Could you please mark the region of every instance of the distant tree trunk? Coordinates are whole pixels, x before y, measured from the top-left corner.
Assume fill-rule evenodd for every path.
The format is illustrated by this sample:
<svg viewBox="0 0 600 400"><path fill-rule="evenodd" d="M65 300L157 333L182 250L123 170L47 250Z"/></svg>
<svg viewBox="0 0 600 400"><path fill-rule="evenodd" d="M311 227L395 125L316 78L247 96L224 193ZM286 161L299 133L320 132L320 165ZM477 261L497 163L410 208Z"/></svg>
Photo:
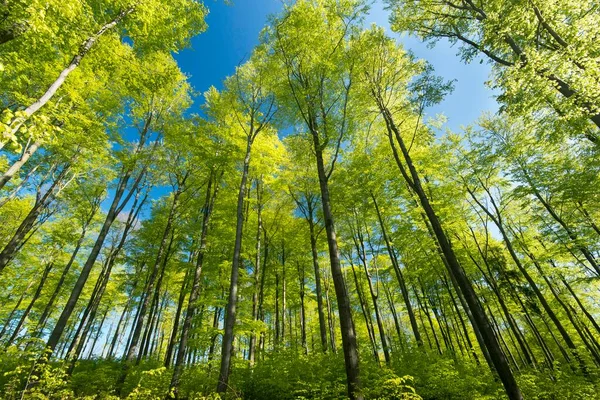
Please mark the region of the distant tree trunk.
<svg viewBox="0 0 600 400"><path fill-rule="evenodd" d="M503 384L508 396L512 400L522 400L523 397L507 360L494 333L489 320L482 307L468 277L459 262L438 216L433 207L421 182L421 178L406 146L397 125L394 120L393 115L379 94L373 89L373 96L386 124L389 139L395 161L404 179L417 196L420 204L431 226L450 273L457 290L461 292L470 310L473 324L479 332L480 346L487 348L495 369ZM400 159L396 145L399 145L406 168Z"/></svg>
<svg viewBox="0 0 600 400"><path fill-rule="evenodd" d="M183 190L182 185L179 185L173 196L173 200L169 212L166 223L153 265L151 269L145 291L146 295L142 297L137 319L131 333L131 342L126 354L121 373L117 383L117 393L121 394L122 388L131 364L140 352L139 341L150 299L150 294L153 293L156 282L157 275L159 274L159 265L166 251L167 241L170 236L179 200Z"/></svg>
<svg viewBox="0 0 600 400"><path fill-rule="evenodd" d="M589 249L581 243L577 234L558 214L557 212L546 199L542 196L526 168L524 165L520 164L521 169L527 182L535 196L551 216L565 231L575 246L583 255L590 264L598 276L600 276L600 267Z"/></svg>
<svg viewBox="0 0 600 400"><path fill-rule="evenodd" d="M88 228L97 212L99 205L93 208L83 224L81 233L77 241L73 252L69 260L65 266L52 294L47 302L45 307L40 317L35 329L37 337L41 336L44 327L52 311L55 302L61 290L63 285L84 241Z"/></svg>
<svg viewBox="0 0 600 400"><path fill-rule="evenodd" d="M269 256L269 242L267 232L263 224L263 239L265 252L264 253L263 267L262 270L260 286L258 304L258 317L261 322L265 322L264 303L264 291L266 274ZM264 350L265 340L265 336L263 330L260 334L258 348L261 352ZM264 352L261 354L264 355Z"/></svg>
<svg viewBox="0 0 600 400"><path fill-rule="evenodd" d="M54 262L49 262L43 271L41 279L39 284L30 302L24 311L11 336L6 344L6 347L10 346L17 337L24 323L35 303L40 296L43 288L45 284L47 278L54 265Z"/></svg>
<svg viewBox="0 0 600 400"><path fill-rule="evenodd" d="M373 286L372 277L367 264L367 258L364 241L364 238L359 225L358 216L357 217L357 225L355 243L356 249L364 270L372 300L377 324L386 364L389 366L391 362L389 351L382 319L378 303L379 294L377 289Z"/></svg>
<svg viewBox="0 0 600 400"><path fill-rule="evenodd" d="M600 334L600 327L595 319L583 304L572 288L570 284L566 280L565 278L561 276L561 280L580 308L589 321L590 321L596 330L597 334ZM551 264L555 267L554 261L550 260Z"/></svg>
<svg viewBox="0 0 600 400"><path fill-rule="evenodd" d="M173 319L173 324L164 362L166 368L170 367L175 349L179 328L179 324L187 292L189 286L189 282L190 268L188 268L184 277L181 287L178 300L177 307L175 315ZM192 256L192 260L196 257Z"/></svg>
<svg viewBox="0 0 600 400"><path fill-rule="evenodd" d="M321 199L329 252L331 272L337 300L341 331L349 396L350 400L363 400L359 375L359 360L356 337L349 298L341 267L337 240L330 200L328 178L323 157L323 147L316 124L312 120L310 129L313 140L313 145L321 193Z"/></svg>
<svg viewBox="0 0 600 400"><path fill-rule="evenodd" d="M236 219L237 217L234 248L228 300L225 315L224 331L222 343L221 362L217 390L218 393L225 393L228 387L231 361L233 351L234 329L236 318L238 291L239 266L240 264L244 216L243 212L250 161L251 152L254 135L251 133L248 137L245 157L243 163L242 175L238 193Z"/></svg>
<svg viewBox="0 0 600 400"><path fill-rule="evenodd" d="M325 296L327 311L327 316L330 340L330 345L333 353L337 353L337 349L335 335L335 330L334 315L333 315L331 303L329 295L329 282L325 288Z"/></svg>
<svg viewBox="0 0 600 400"><path fill-rule="evenodd" d="M323 299L321 283L320 269L318 261L317 242L314 224L314 211L312 202L309 202L307 206L309 213L309 217L308 217L310 237L311 250L315 279L315 287L317 302L317 308L319 320L319 327L322 351L326 352L328 347L327 342L327 331L324 311L323 308Z"/></svg>
<svg viewBox="0 0 600 400"><path fill-rule="evenodd" d="M439 341L429 310L427 303L427 299L425 295L424 288L420 282L420 289L423 297L419 297L418 293L416 288L413 288L414 292L416 296L417 302L422 311L426 316L435 342L437 351L440 355L444 354L441 347Z"/></svg>
<svg viewBox="0 0 600 400"><path fill-rule="evenodd" d="M587 375L587 367L578 352L575 344L562 323L529 273L520 260L515 251L511 240L506 231L504 222L501 216L500 211L494 199L490 198L494 212L493 212L483 205L470 188L466 188L468 192L484 213L490 217L490 218L498 228L503 239L506 247L513 261L527 282L542 306L547 315L551 319L567 346L578 361L583 372ZM483 188L489 193L487 187Z"/></svg>
<svg viewBox="0 0 600 400"><path fill-rule="evenodd" d="M179 384L185 358L193 317L197 309L197 304L201 289L201 280L204 258L206 252L208 232L213 208L217 195L219 187L221 174L217 179L212 170L208 182L203 211L203 216L199 248L197 256L190 294L181 332L177 354L174 365L173 373L170 384L170 391L176 399L178 395ZM215 309L215 320L213 324L218 323L218 313L219 307ZM211 340L211 346L214 347L214 340Z"/></svg>
<svg viewBox="0 0 600 400"><path fill-rule="evenodd" d="M109 309L108 306L103 314L95 333L94 338L91 344L87 358L87 359L91 359L98 340L102 332L102 328L106 319L106 317L108 314Z"/></svg>
<svg viewBox="0 0 600 400"><path fill-rule="evenodd" d="M116 327L114 333L113 338L110 344L106 358L110 360L113 359L116 348L119 338L121 334L121 326L122 326L126 316L130 311L129 307L131 303L132 294L130 294L124 307ZM134 282L134 289L136 285Z"/></svg>
<svg viewBox="0 0 600 400"><path fill-rule="evenodd" d="M308 354L308 350L306 330L305 300L305 274L304 265L299 261L297 261L297 268L299 280L299 286L300 308L300 317L301 339L301 345L303 349L305 355Z"/></svg>
<svg viewBox="0 0 600 400"><path fill-rule="evenodd" d="M285 241L282 240L282 299L281 322L281 341L285 346L285 339L286 331L285 326L286 326L285 322L287 306L287 298L286 300L287 295L286 268L286 258L285 245Z"/></svg>
<svg viewBox="0 0 600 400"><path fill-rule="evenodd" d="M115 219L129 201L133 194L145 174L145 167L140 173L134 182L128 194L125 194L126 188L132 175L133 171L130 167L123 167L122 174L117 185L112 203L90 254L83 267L66 304L46 344L51 354L58 344L70 317L82 292L86 282L98 256L103 246L104 242ZM143 134L137 149L139 150L144 143Z"/></svg>
<svg viewBox="0 0 600 400"><path fill-rule="evenodd" d="M17 254L25 243L27 234L33 229L39 217L48 207L54 200L56 196L61 189L61 185L70 169L70 165L67 163L62 168L60 172L43 194L41 192L41 183L38 189L34 206L29 212L21 223L14 234L4 248L0 253L0 273Z"/></svg>
<svg viewBox="0 0 600 400"><path fill-rule="evenodd" d="M384 240L386 244L386 248L396 275L409 318L414 337L419 347L423 346L423 344L414 312L408 295L408 291L400 266L398 259L389 239L387 233L379 207L375 196L371 192L371 197L373 201Z"/></svg>
<svg viewBox="0 0 600 400"><path fill-rule="evenodd" d="M23 291L16 304L7 318L4 323L3 326L2 330L0 332L0 340L8 331L14 315L18 310L27 292L33 284L34 282L35 281L31 280Z"/></svg>
<svg viewBox="0 0 600 400"><path fill-rule="evenodd" d="M389 308L393 318L394 324L400 345L401 349L404 350L404 346L406 339L403 330L399 321L398 313L394 304L394 301L390 290L387 284L382 279L382 286L386 295L386 299L388 304L388 308Z"/></svg>
<svg viewBox="0 0 600 400"><path fill-rule="evenodd" d="M275 346L277 347L280 342L280 321L279 300L280 296L279 295L280 291L279 287L280 277L278 270L275 273L275 318L274 322L275 326L274 325L275 337Z"/></svg>
<svg viewBox="0 0 600 400"><path fill-rule="evenodd" d="M254 288L252 300L252 317L253 321L257 321L259 317L258 312L259 312L258 308L260 284L260 277L261 271L260 267L261 259L261 247L262 225L262 201L261 180L256 180L257 200L257 222L256 245L256 251L254 267ZM250 336L249 348L248 353L249 353L248 358L252 366L255 361L255 357L257 341L257 336L255 332L252 332Z"/></svg>
<svg viewBox="0 0 600 400"><path fill-rule="evenodd" d="M358 296L361 309L366 326L375 362L380 366L380 362L375 336L374 329L370 313L366 305L366 303L362 289L356 273L355 267L351 262L351 267L354 279L356 291Z"/></svg>

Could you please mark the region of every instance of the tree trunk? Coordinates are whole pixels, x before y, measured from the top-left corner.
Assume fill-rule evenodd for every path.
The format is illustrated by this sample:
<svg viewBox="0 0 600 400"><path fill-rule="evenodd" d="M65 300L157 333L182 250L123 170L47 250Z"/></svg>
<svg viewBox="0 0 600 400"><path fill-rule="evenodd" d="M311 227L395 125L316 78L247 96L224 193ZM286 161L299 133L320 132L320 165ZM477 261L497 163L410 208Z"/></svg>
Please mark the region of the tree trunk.
<svg viewBox="0 0 600 400"><path fill-rule="evenodd" d="M323 299L321 283L320 268L318 263L317 240L315 232L312 201L308 205L309 215L308 219L309 225L311 251L315 280L315 287L317 303L317 308L319 320L319 327L322 350L325 353L328 347L327 342L327 331L324 311L323 308Z"/></svg>
<svg viewBox="0 0 600 400"><path fill-rule="evenodd" d="M63 69L57 78L40 98L24 110L25 117L14 119L11 123L11 132L14 136L23 124L35 113L42 107L47 104L63 84L70 73L78 67L82 60L105 32L113 28L123 20L128 15L134 11L134 8L129 8L119 12L113 20L103 26L93 35L88 38L83 42L67 67ZM0 149L7 143L0 143Z"/></svg>
<svg viewBox="0 0 600 400"><path fill-rule="evenodd" d="M70 168L70 164L65 164L56 178L52 182L49 188L42 194L40 194L41 187L38 188L35 204L21 223L12 237L0 253L0 273L16 255L25 243L27 234L32 230L42 212L47 209L50 204L55 198L58 192L61 190L60 185L65 178Z"/></svg>
<svg viewBox="0 0 600 400"><path fill-rule="evenodd" d="M88 218L83 224L82 231L76 243L73 253L64 268L57 284L42 313L35 329L37 338L41 335L47 320L51 313L55 302L59 294L71 268L79 252L90 224L97 211L97 207L90 214Z"/></svg>
<svg viewBox="0 0 600 400"><path fill-rule="evenodd" d="M395 252L389 240L383 219L375 197L371 192L371 197L373 201L384 240L386 244L386 248L399 283L402 295L409 318L414 337L419 347L422 347L423 345L415 315L411 305L405 281Z"/></svg>
<svg viewBox="0 0 600 400"><path fill-rule="evenodd" d="M355 238L355 245L366 276L369 289L373 305L382 346L384 354L385 362L389 366L391 362L385 332L381 315L378 304L378 294L373 285L372 278L367 263L366 253L363 236L357 221L357 230L356 234L358 237L358 242Z"/></svg>
<svg viewBox="0 0 600 400"><path fill-rule="evenodd" d="M370 313L366 305L363 292L358 279L354 265L351 262L351 267L354 279L356 291L358 296L361 309L366 326L374 358L374 361L380 366L379 356L375 336L374 329Z"/></svg>
<svg viewBox="0 0 600 400"><path fill-rule="evenodd" d="M238 291L239 266L240 262L244 219L243 209L250 162L250 158L253 140L253 136L251 133L248 137L246 150L238 196L236 218L236 231L228 300L225 315L224 331L222 343L220 372L217 387L217 392L222 393L226 392L228 387L234 337L234 329L236 318Z"/></svg>
<svg viewBox="0 0 600 400"><path fill-rule="evenodd" d="M178 395L179 383L184 364L193 317L197 308L197 301L200 296L202 271L207 244L207 237L213 208L219 188L220 178L215 179L212 170L207 186L207 190L205 199L200 241L188 304L183 322L177 355L175 360L173 373L170 384L170 391L176 399ZM218 308L215 311L215 323L218 323ZM214 347L214 341L210 344ZM214 189L211 188L214 184Z"/></svg>
<svg viewBox="0 0 600 400"><path fill-rule="evenodd" d="M38 149L41 144L40 140L34 141L34 143L27 147L19 159L13 163L0 179L0 190L8 183L21 168Z"/></svg>
<svg viewBox="0 0 600 400"><path fill-rule="evenodd" d="M385 120L394 157L402 175L411 188L416 194L434 233L457 290L461 292L469 308L473 318L472 322L476 325L481 335L480 346L487 349L494 366L503 384L508 396L512 400L522 400L523 397L507 360L494 333L489 321L465 272L459 263L451 244L434 209L431 204L421 183L421 179L414 164L407 148L394 121L391 113L383 101L373 92L379 108ZM400 147L405 162L408 168L408 172L401 162L394 142L394 137Z"/></svg>
<svg viewBox="0 0 600 400"><path fill-rule="evenodd" d="M331 271L338 304L338 308L343 346L348 389L348 393L350 400L361 400L364 398L361 392L361 387L359 375L359 360L356 336L353 322L350 302L342 272L339 254L336 234L330 200L328 180L323 158L323 150L320 140L318 131L311 129L314 147L321 194L321 199L328 245Z"/></svg>
<svg viewBox="0 0 600 400"><path fill-rule="evenodd" d="M479 201L471 190L467 188L468 192L474 200L480 207L490 218L498 228L503 239L506 247L513 261L521 273L524 277L545 311L556 327L567 346L578 361L583 372L586 373L587 369L584 362L578 354L576 346L560 320L552 309L537 285L518 257L510 239L505 229L505 226L499 210L493 198L489 198L495 211L495 215ZM485 189L487 193L487 188L483 188Z"/></svg>
<svg viewBox="0 0 600 400"><path fill-rule="evenodd" d="M171 231L179 199L183 188L179 186L174 195L165 227L150 274L146 287L145 294L141 302L138 314L138 318L132 330L131 337L131 343L127 352L123 365L123 369L117 383L117 393L120 395L130 366L135 357L139 355L140 351L139 345L139 341L143 326L145 317L149 303L150 295L153 291L159 270L159 265L166 250L167 241Z"/></svg>
<svg viewBox="0 0 600 400"><path fill-rule="evenodd" d="M123 198L127 184L132 174L132 169L124 169L116 189L114 197L102 227L95 242L90 254L83 267L66 304L46 344L51 354L56 347L67 325L67 323L73 311L86 283L90 273L103 246L105 240L114 221L123 208L129 201L134 192L146 171L142 171L135 181L128 194ZM141 140L138 149L142 146L143 140Z"/></svg>
<svg viewBox="0 0 600 400"><path fill-rule="evenodd" d="M49 262L43 272L40 282L30 302L24 311L20 319L11 336L6 344L7 348L17 337L24 323L35 303L41 294L43 288L45 284L47 278L55 263Z"/></svg>
<svg viewBox="0 0 600 400"><path fill-rule="evenodd" d="M258 299L260 287L260 278L261 270L260 271L261 256L262 217L262 200L261 181L257 180L256 188L257 192L257 222L256 245L256 249L254 273L254 290L252 300L252 318L254 322L258 320ZM249 353L248 357L251 366L255 361L255 356L257 340L256 332L252 332L250 336L249 348L248 353Z"/></svg>

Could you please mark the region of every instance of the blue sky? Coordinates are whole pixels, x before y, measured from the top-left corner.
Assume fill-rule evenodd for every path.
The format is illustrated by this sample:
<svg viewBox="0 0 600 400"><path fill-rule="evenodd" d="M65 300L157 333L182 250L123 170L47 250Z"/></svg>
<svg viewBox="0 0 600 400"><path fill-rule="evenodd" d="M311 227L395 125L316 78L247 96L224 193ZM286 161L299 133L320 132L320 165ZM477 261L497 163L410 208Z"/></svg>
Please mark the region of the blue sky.
<svg viewBox="0 0 600 400"><path fill-rule="evenodd" d="M202 93L212 85L219 88L224 78L234 72L235 67L247 58L258 41L259 32L265 25L270 14L278 13L282 8L282 0L233 0L233 5L227 5L221 0L205 0L210 13L207 17L208 30L192 40L192 48L184 50L175 56L181 69L190 76L190 81L197 92ZM415 38L393 33L389 29L388 12L384 10L381 1L375 1L366 20L367 24L375 23L386 28L391 35L401 42L418 57L426 60L432 64L436 73L448 80L456 80L454 92L442 103L427 111L431 114L443 113L448 119L447 126L453 130L458 130L460 126L474 123L483 111L497 111L497 105L492 91L483 84L488 78L490 70L489 64L476 61L470 64L464 64L457 55L457 47L450 47L449 42L439 42L432 50Z"/></svg>

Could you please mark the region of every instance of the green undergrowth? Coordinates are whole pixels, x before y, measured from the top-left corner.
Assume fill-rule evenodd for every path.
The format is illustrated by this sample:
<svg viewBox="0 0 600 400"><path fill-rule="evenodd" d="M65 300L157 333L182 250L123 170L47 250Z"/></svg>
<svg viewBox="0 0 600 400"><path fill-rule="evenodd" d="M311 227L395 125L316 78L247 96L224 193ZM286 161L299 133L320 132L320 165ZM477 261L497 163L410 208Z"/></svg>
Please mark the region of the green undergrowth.
<svg viewBox="0 0 600 400"><path fill-rule="evenodd" d="M218 369L217 360L211 363L202 363L186 368L181 380L180 393L182 398L197 400L241 399L245 400L346 399L346 387L343 354L317 354L303 355L291 350L281 350L258 358L255 366L251 368L247 361L238 360L234 362L231 380L231 391L223 398L212 392L216 386ZM418 350L403 353L391 366L379 365L367 354L361 354L361 379L365 398L377 400L505 399L504 392L486 366L471 362L467 363ZM115 394L115 385L123 366L119 361L101 359L80 361L71 376L66 375L66 364L52 361L41 368L39 379L32 385L32 365L38 354L19 352L12 348L0 356L0 383L3 388L1 399L11 400L22 399L119 399ZM533 371L521 372L519 382L526 399L547 400L580 399L600 399L596 375L585 377L567 373L557 366L552 374ZM147 360L131 369L123 390L126 399L157 400L166 398L172 371L155 360ZM29 380L28 392L21 391Z"/></svg>

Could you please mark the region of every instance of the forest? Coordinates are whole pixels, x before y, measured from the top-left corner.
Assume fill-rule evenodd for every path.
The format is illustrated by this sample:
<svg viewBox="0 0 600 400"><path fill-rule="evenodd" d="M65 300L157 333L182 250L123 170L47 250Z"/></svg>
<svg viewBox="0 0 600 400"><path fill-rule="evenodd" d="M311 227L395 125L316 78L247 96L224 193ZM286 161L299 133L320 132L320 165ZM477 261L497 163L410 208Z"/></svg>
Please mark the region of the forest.
<svg viewBox="0 0 600 400"><path fill-rule="evenodd" d="M391 30L364 22L372 4L366 0L285 0L260 33L253 50L224 81L199 94L174 56L207 30L209 9L218 1L187 0L0 0L0 399L265 399L425 400L430 399L600 399L600 5L593 0L383 0ZM490 66L487 83L499 107L458 129L449 128L446 116L432 112L461 83L449 80L399 42L399 35L412 35L433 48L447 42L464 65L480 63ZM196 48L205 64L212 58Z"/></svg>

